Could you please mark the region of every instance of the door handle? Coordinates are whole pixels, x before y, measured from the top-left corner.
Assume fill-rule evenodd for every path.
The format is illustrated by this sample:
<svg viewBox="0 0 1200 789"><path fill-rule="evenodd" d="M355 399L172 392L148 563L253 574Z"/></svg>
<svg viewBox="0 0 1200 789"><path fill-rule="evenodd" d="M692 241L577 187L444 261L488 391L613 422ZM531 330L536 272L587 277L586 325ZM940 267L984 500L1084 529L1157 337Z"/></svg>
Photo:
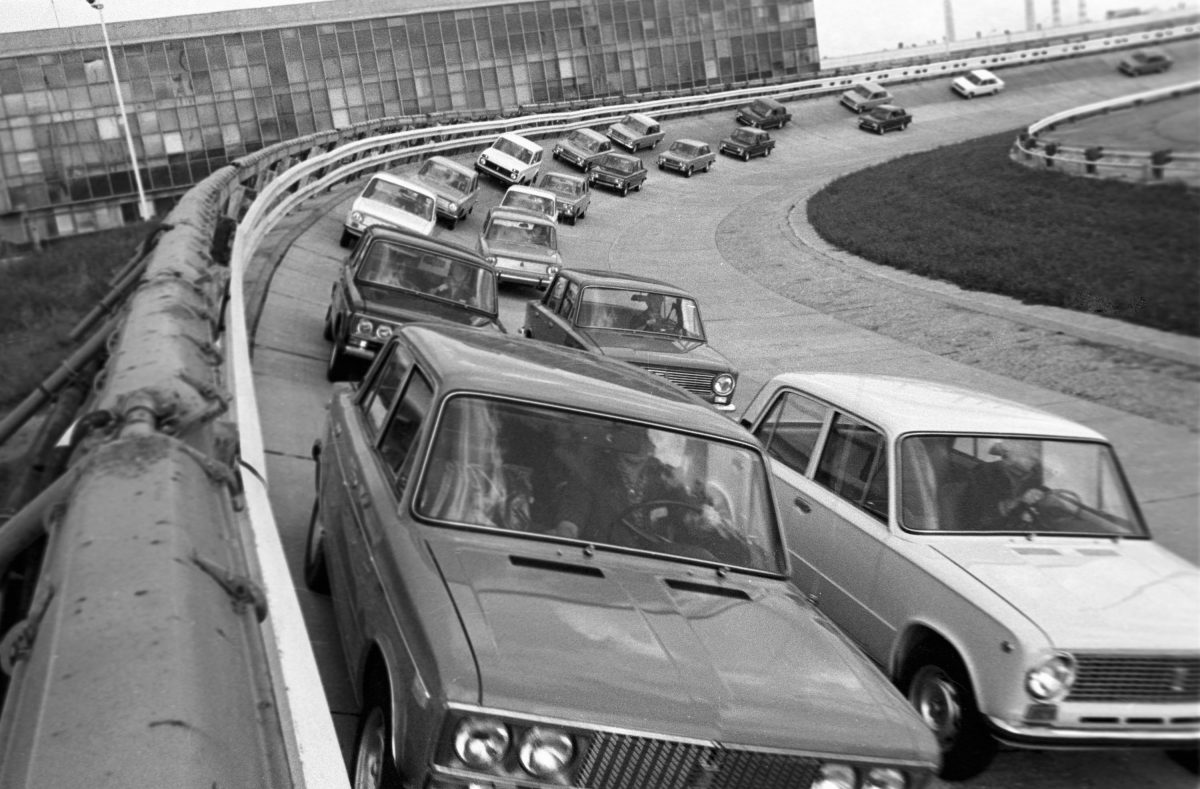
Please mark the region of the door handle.
<svg viewBox="0 0 1200 789"><path fill-rule="evenodd" d="M798 496L794 498L794 504L802 513L807 514L811 512L811 505L801 497Z"/></svg>

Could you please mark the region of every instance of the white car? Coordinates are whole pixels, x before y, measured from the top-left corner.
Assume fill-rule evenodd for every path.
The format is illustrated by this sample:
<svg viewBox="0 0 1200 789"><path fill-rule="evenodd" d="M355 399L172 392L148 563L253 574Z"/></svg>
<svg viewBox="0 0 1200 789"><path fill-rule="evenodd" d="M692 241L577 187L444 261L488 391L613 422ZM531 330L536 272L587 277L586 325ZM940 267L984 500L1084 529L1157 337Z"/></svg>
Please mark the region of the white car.
<svg viewBox="0 0 1200 789"><path fill-rule="evenodd" d="M943 751L942 777L960 781L986 768L998 742L1033 748L1096 748L1149 747L1192 752L1200 745L1200 568L1153 542L1110 443L1087 427L1030 407L950 385L886 376L795 372L771 379L747 408L742 422L767 447L792 557L793 579L802 592L883 668L935 732Z"/></svg>
<svg viewBox="0 0 1200 789"><path fill-rule="evenodd" d="M436 196L432 191L413 180L387 173L377 173L371 177L351 206L344 221L340 242L341 247L349 247L361 236L367 227L379 225L398 229L424 236L431 235L436 225Z"/></svg>
<svg viewBox="0 0 1200 789"><path fill-rule="evenodd" d="M554 222L558 222L558 210L556 194L545 189L518 185L513 185L506 190L497 207L529 212Z"/></svg>
<svg viewBox="0 0 1200 789"><path fill-rule="evenodd" d="M976 69L954 79L951 86L951 90L961 96L968 99L976 97L999 93L1004 87L1005 83L991 71L984 69Z"/></svg>
<svg viewBox="0 0 1200 789"><path fill-rule="evenodd" d="M503 133L475 160L475 169L509 184L532 184L539 174L545 150L539 145L518 134L512 133Z"/></svg>

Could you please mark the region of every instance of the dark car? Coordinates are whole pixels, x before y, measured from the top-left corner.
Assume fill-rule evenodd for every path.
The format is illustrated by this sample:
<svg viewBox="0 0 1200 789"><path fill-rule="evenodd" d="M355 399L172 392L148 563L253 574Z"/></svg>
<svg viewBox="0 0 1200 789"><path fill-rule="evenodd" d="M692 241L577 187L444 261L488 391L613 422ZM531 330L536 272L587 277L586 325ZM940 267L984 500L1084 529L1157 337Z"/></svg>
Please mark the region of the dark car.
<svg viewBox="0 0 1200 789"><path fill-rule="evenodd" d="M769 156L775 146L775 140L764 130L748 127L744 127L735 130L730 136L723 139L720 144L719 149L722 153L748 161L751 157L760 156Z"/></svg>
<svg viewBox="0 0 1200 789"><path fill-rule="evenodd" d="M1172 59L1163 49L1152 47L1134 51L1122 59L1118 66L1118 70L1125 75L1134 76L1164 72L1170 69L1173 63Z"/></svg>
<svg viewBox="0 0 1200 789"><path fill-rule="evenodd" d="M766 129L773 128L782 128L792 119L792 115L784 104L772 98L766 97L759 97L749 104L738 109L735 120L740 124Z"/></svg>
<svg viewBox="0 0 1200 789"><path fill-rule="evenodd" d="M672 142L667 149L658 155L657 162L659 170L673 170L681 173L686 177L690 177L697 170L708 172L715 162L716 154L708 143L698 140L682 138Z"/></svg>
<svg viewBox="0 0 1200 789"><path fill-rule="evenodd" d="M455 244L379 227L369 227L345 263L334 284L324 322L324 337L332 343L326 371L330 381L345 378L355 361L370 361L399 326L414 321L443 321L504 332L498 316L497 275L493 266L473 252Z"/></svg>
<svg viewBox="0 0 1200 789"><path fill-rule="evenodd" d="M591 191L589 182L584 176L558 172L544 172L539 177L535 187L555 194L556 200L558 219L574 225L577 221L584 218L590 205Z"/></svg>
<svg viewBox="0 0 1200 789"><path fill-rule="evenodd" d="M630 190L640 191L647 178L647 170L637 157L617 152L609 152L597 158L588 173L589 182L594 186L602 186L617 191L624 197Z"/></svg>
<svg viewBox="0 0 1200 789"><path fill-rule="evenodd" d="M861 115L858 120L858 128L874 132L881 135L888 131L906 129L913 119L911 114L906 110L895 105L886 104L874 108Z"/></svg>
<svg viewBox="0 0 1200 789"><path fill-rule="evenodd" d="M335 386L323 439L315 445L317 495L305 550L304 576L311 589L328 590L361 713L351 760L355 787L686 788L757 789L800 786L923 787L937 766L937 746L928 730L881 674L791 585L767 464L759 443L741 428L666 382L598 355L455 327L409 325L399 330L358 388Z"/></svg>
<svg viewBox="0 0 1200 789"><path fill-rule="evenodd" d="M552 150L553 158L570 164L586 172L591 166L595 159L601 155L612 150L612 142L603 134L592 129L583 128L575 130L556 142Z"/></svg>
<svg viewBox="0 0 1200 789"><path fill-rule="evenodd" d="M542 298L528 303L522 335L550 342L583 349L620 359L659 375L724 410L730 410L738 373L728 359L708 345L697 302L685 291L662 281L628 274L582 269L561 270Z"/></svg>

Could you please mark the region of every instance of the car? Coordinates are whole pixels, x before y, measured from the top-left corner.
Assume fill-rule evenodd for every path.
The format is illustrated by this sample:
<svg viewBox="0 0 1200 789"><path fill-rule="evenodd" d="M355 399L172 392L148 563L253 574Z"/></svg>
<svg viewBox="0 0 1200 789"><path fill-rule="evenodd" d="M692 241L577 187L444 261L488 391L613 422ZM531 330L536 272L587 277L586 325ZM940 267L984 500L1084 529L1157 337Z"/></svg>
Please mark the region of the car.
<svg viewBox="0 0 1200 789"><path fill-rule="evenodd" d="M643 148L655 148L663 139L665 134L658 121L651 117L640 113L630 113L619 121L609 126L606 132L607 137L614 143L634 153Z"/></svg>
<svg viewBox="0 0 1200 789"><path fill-rule="evenodd" d="M690 177L697 170L708 172L715 162L716 154L708 143L693 139L681 138L672 142L665 151L658 154L657 165L660 170L673 170L681 173L686 177Z"/></svg>
<svg viewBox="0 0 1200 789"><path fill-rule="evenodd" d="M363 233L366 228L378 225L387 226L426 236L432 233L436 225L436 194L413 180L388 173L377 173L372 175L351 205L344 220L339 243L342 247L350 247Z"/></svg>
<svg viewBox="0 0 1200 789"><path fill-rule="evenodd" d="M844 106L856 112L861 113L878 106L893 102L893 96L887 89L873 82L857 82L849 89L841 94L839 101Z"/></svg>
<svg viewBox="0 0 1200 789"><path fill-rule="evenodd" d="M739 108L736 114L736 120L739 124L758 127L763 129L782 128L792 119L792 115L784 104L775 99L768 97L759 97L750 103Z"/></svg>
<svg viewBox="0 0 1200 789"><path fill-rule="evenodd" d="M906 129L913 119L911 114L906 110L895 105L883 104L870 110L859 117L857 125L861 129L874 132L881 135L888 131Z"/></svg>
<svg viewBox="0 0 1200 789"><path fill-rule="evenodd" d="M739 426L668 383L604 357L513 337L442 326L409 325L397 332L359 387L335 385L321 438L314 445L316 489L302 572L309 589L328 594L361 715L348 761L355 787L722 787L734 789L792 786L923 787L936 769L937 747L931 735L889 682L790 584L762 449Z"/></svg>
<svg viewBox="0 0 1200 789"><path fill-rule="evenodd" d="M361 372L398 327L414 321L443 321L501 333L505 331L498 314L497 275L493 266L469 249L443 240L420 237L379 226L369 227L351 254L346 258L334 283L324 321L324 337L331 345L326 370L329 381L344 380L356 366Z"/></svg>
<svg viewBox="0 0 1200 789"><path fill-rule="evenodd" d="M1173 64L1173 60L1165 50L1155 47L1150 47L1136 50L1121 59L1118 66L1118 70L1125 75L1134 76L1164 72L1170 69Z"/></svg>
<svg viewBox="0 0 1200 789"><path fill-rule="evenodd" d="M992 72L986 69L975 69L954 79L951 84L951 91L967 99L998 93L1004 88L1005 83Z"/></svg>
<svg viewBox="0 0 1200 789"><path fill-rule="evenodd" d="M661 281L635 275L587 269L561 270L541 298L527 303L523 336L590 351L621 360L663 377L722 410L732 410L738 372L729 360L708 344L697 303L687 291Z"/></svg>
<svg viewBox="0 0 1200 789"><path fill-rule="evenodd" d="M532 184L539 173L543 159L544 149L536 143L517 133L503 133L486 149L476 158L474 169L507 184Z"/></svg>
<svg viewBox="0 0 1200 789"><path fill-rule="evenodd" d="M588 173L588 180L594 186L602 186L617 191L624 197L630 190L640 191L647 178L647 169L636 156L613 151L605 154L596 159Z"/></svg>
<svg viewBox="0 0 1200 789"><path fill-rule="evenodd" d="M591 191L588 179L584 176L558 172L543 172L536 183L537 188L551 192L555 196L559 219L564 220L573 225L579 220L584 218L590 205Z"/></svg>
<svg viewBox="0 0 1200 789"><path fill-rule="evenodd" d="M435 194L437 215L445 220L452 230L458 222L471 214L478 199L479 189L479 175L474 170L452 159L440 155L431 157L422 164L414 177Z"/></svg>
<svg viewBox="0 0 1200 789"><path fill-rule="evenodd" d="M497 207L530 212L535 215L549 219L554 222L558 222L558 208L555 194L547 190L529 186L513 185L506 190Z"/></svg>
<svg viewBox="0 0 1200 789"><path fill-rule="evenodd" d="M892 678L935 732L942 746L942 778L962 781L986 768L999 743L1038 749L1151 747L1194 752L1200 743L1200 569L1153 541L1112 445L1096 431L1045 411L955 385L894 376L815 372L778 374L757 393L741 418L768 452L792 556L793 581Z"/></svg>
<svg viewBox="0 0 1200 789"><path fill-rule="evenodd" d="M719 148L720 152L747 161L752 157L761 156L770 156L776 142L767 131L750 127L743 127L735 130L720 142Z"/></svg>
<svg viewBox="0 0 1200 789"><path fill-rule="evenodd" d="M574 130L564 137L557 141L552 150L553 158L570 164L585 172L590 168L593 161L602 154L612 150L612 143L607 136L588 127Z"/></svg>
<svg viewBox="0 0 1200 789"><path fill-rule="evenodd" d="M524 211L502 208L490 209L476 243L479 254L496 267L500 281L510 281L543 287L548 283L562 266L562 258L558 248L557 222Z"/></svg>

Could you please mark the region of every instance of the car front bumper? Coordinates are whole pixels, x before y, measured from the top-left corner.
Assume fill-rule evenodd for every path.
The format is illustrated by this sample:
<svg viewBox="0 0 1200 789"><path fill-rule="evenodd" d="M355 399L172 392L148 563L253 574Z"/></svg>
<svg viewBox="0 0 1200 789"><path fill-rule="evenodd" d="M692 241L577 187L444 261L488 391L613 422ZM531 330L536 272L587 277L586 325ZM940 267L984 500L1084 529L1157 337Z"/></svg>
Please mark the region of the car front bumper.
<svg viewBox="0 0 1200 789"><path fill-rule="evenodd" d="M1142 748L1183 749L1200 748L1200 726L1186 729L1125 726L1119 728L1040 726L1017 724L988 717L989 727L997 740L1013 746L1045 749Z"/></svg>

